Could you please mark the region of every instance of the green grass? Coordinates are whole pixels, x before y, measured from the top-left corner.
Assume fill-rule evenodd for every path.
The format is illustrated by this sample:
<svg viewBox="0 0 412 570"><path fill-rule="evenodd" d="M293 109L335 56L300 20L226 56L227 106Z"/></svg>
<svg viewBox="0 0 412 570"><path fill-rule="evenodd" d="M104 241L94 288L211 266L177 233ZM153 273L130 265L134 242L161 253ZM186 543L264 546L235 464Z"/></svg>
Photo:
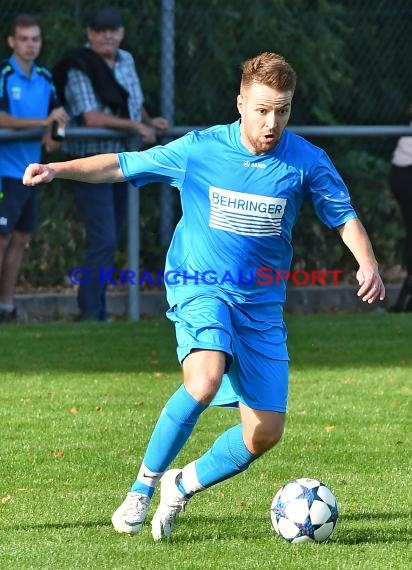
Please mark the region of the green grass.
<svg viewBox="0 0 412 570"><path fill-rule="evenodd" d="M11 325L0 328L0 569L163 569L167 570L216 569L404 569L411 569L411 435L412 315L367 315L287 317L291 363L289 412L284 438L278 447L253 464L249 471L196 496L178 522L171 542L153 544L148 524L138 536L132 538L113 532L109 518L134 480L150 431L168 395L181 383L180 370L175 358L175 344L172 326L164 320L144 320L138 323ZM291 545L274 535L269 523L269 507L276 490L289 479L304 476L319 478L331 487L338 499L341 516L331 541L321 544ZM203 414L191 439L178 458L179 466L200 455L220 432L238 421L236 411L212 409Z"/></svg>

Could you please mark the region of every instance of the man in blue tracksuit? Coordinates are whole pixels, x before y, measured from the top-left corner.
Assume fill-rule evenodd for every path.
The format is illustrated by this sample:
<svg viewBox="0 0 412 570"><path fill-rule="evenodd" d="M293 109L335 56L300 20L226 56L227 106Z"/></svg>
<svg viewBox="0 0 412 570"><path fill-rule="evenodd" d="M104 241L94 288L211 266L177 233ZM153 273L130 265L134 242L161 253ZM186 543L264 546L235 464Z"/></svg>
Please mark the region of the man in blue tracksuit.
<svg viewBox="0 0 412 570"><path fill-rule="evenodd" d="M22 14L16 17L12 23L8 37L8 42L13 54L0 64L0 128L23 129L45 127L44 140L0 140L0 323L16 319L16 311L13 301L15 287L24 252L36 227L39 196L37 188L27 189L22 183L21 179L28 162L39 161L43 143L48 151L57 148L58 144L52 138L52 123L64 126L69 118L59 103L50 72L36 63L42 44L41 29L36 19L30 15Z"/></svg>

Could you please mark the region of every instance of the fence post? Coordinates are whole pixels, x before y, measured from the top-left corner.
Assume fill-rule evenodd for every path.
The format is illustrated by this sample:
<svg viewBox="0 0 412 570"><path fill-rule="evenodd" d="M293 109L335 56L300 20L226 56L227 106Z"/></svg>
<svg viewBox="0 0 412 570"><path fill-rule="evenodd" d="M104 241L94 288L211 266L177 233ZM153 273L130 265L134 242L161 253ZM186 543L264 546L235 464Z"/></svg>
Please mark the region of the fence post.
<svg viewBox="0 0 412 570"><path fill-rule="evenodd" d="M138 284L139 280L140 250L140 189L128 183L128 270L134 272L135 278L131 280L136 282L135 286L128 282L128 317L130 321L138 321L140 317L140 289Z"/></svg>
<svg viewBox="0 0 412 570"><path fill-rule="evenodd" d="M174 90L175 86L174 67L174 62L175 56L174 52L175 24L175 0L162 0L161 31L161 114L168 119L170 127L174 121ZM166 245L170 242L173 231L174 222L173 211L173 199L172 190L170 186L166 184L161 184L160 189L160 237L161 245ZM162 142L165 143L172 139L164 138Z"/></svg>

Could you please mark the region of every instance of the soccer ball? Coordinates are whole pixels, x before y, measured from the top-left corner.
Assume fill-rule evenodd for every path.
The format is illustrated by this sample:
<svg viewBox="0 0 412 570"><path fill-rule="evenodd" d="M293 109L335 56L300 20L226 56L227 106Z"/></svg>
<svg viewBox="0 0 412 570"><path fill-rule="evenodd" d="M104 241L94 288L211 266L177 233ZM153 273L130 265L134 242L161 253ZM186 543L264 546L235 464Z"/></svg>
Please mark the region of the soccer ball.
<svg viewBox="0 0 412 570"><path fill-rule="evenodd" d="M270 514L273 528L277 534L289 542L295 543L309 541L323 542L330 537L335 528L338 517L338 506L335 496L327 486L318 480L307 478L300 478L291 481L284 485L276 494L272 502Z"/></svg>

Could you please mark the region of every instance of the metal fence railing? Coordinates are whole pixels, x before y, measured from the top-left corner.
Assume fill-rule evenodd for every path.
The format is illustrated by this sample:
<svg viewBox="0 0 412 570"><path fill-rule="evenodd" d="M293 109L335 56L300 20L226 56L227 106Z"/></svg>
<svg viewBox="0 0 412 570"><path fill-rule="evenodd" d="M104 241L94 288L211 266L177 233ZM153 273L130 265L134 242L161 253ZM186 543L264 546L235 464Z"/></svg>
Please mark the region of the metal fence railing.
<svg viewBox="0 0 412 570"><path fill-rule="evenodd" d="M407 126L381 125L369 126L347 125L345 126L294 126L290 129L303 136L310 137L389 137L412 136L412 127ZM132 275L139 275L140 243L140 202L139 193L130 184L128 195L127 261L128 270L133 271ZM126 137L126 133L108 129L78 127L80 128L67 128L66 133L66 138L86 138L90 137L113 138ZM166 186L161 189L166 198L161 201L160 227L164 234L162 238L166 244L170 240L173 229L173 222L170 215L170 201L171 189ZM24 130L0 129L0 140L23 140L41 138L44 129L37 128ZM128 284L128 320L137 321L140 316L140 292L138 287ZM165 134L165 140L171 140L185 134L190 130L207 128L203 126L173 126Z"/></svg>

